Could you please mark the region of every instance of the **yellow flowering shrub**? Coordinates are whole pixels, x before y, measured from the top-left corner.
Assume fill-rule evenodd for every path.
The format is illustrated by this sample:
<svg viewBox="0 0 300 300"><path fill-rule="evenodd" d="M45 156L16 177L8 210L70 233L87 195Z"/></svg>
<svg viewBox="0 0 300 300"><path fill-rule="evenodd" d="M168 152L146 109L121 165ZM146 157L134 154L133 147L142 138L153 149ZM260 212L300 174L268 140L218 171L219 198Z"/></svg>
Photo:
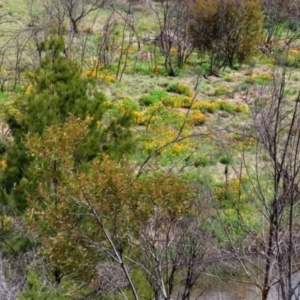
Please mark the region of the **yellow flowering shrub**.
<svg viewBox="0 0 300 300"><path fill-rule="evenodd" d="M186 139L180 140L180 138L191 135L195 122L193 118L197 118L191 114L187 115L183 112L172 109L169 110L161 104L157 104L154 106L148 107L146 111L143 112L142 120L142 124L145 125L145 130L139 132L139 145L142 155L148 155L156 151L162 160L167 159L172 159L193 151L195 145L192 140L188 138ZM184 127L179 137L179 131L182 125ZM197 116L200 120L200 115Z"/></svg>
<svg viewBox="0 0 300 300"><path fill-rule="evenodd" d="M243 112L247 112L247 106L244 105L240 103L231 103L225 100L216 100L215 103L217 104L218 108L218 110L223 111L227 111L225 112L231 113L235 112L238 113Z"/></svg>
<svg viewBox="0 0 300 300"><path fill-rule="evenodd" d="M0 167L4 169L8 167L7 161L5 160L1 160L0 163Z"/></svg>
<svg viewBox="0 0 300 300"><path fill-rule="evenodd" d="M238 206L246 202L247 196L247 194L245 190L247 183L249 180L248 176L245 175L241 178L235 178L221 184L216 187L214 193L214 199L218 202L223 206L229 208L233 208Z"/></svg>
<svg viewBox="0 0 300 300"><path fill-rule="evenodd" d="M191 89L189 85L181 83L176 83L168 86L166 90L169 92L171 92L187 96L192 97L194 95L194 91Z"/></svg>
<svg viewBox="0 0 300 300"><path fill-rule="evenodd" d="M267 83L271 81L273 78L272 74L271 74L267 72L266 73L254 74L250 75L245 81L246 83L250 83L251 84L256 83L262 85Z"/></svg>
<svg viewBox="0 0 300 300"><path fill-rule="evenodd" d="M136 124L141 125L142 125L143 121L143 120L142 116L143 118L142 112L136 111L131 112L133 113L135 120Z"/></svg>
<svg viewBox="0 0 300 300"><path fill-rule="evenodd" d="M112 83L116 82L116 80L115 76L111 75L108 72L110 71L98 69L94 67L88 70L83 73L83 76L88 77L93 77L98 79L106 83Z"/></svg>
<svg viewBox="0 0 300 300"><path fill-rule="evenodd" d="M203 113L215 113L218 109L218 104L214 101L210 102L204 101L198 101L193 105L194 109L198 109L199 110Z"/></svg>
<svg viewBox="0 0 300 300"><path fill-rule="evenodd" d="M223 95L228 97L232 97L234 96L234 92L233 89L227 86L221 85L220 85L216 86L216 87L212 93L213 96L223 96Z"/></svg>
<svg viewBox="0 0 300 300"><path fill-rule="evenodd" d="M249 197L252 197L251 192L251 184L247 175L244 175L240 178L235 178L223 183L218 185L215 189L214 194L214 198L216 202L220 205L218 212L218 218L221 218L223 228L225 225L227 233L231 233L230 234L233 239L236 235L238 238L247 226L250 229L255 227L260 226L259 221L257 217L257 208L255 207L248 201ZM240 232L242 225L243 227L242 232Z"/></svg>
<svg viewBox="0 0 300 300"><path fill-rule="evenodd" d="M238 153L242 151L248 151L252 149L255 145L257 141L256 140L254 137L247 137L240 134L234 134L230 136L231 141L228 146L234 152Z"/></svg>
<svg viewBox="0 0 300 300"><path fill-rule="evenodd" d="M112 111L116 109L117 110L123 113L127 112L131 112L133 114L135 121L136 124L141 125L142 125L142 113L140 110L140 108L136 101L135 101L131 99L125 98L120 100L116 102L109 102L110 107L109 107Z"/></svg>
<svg viewBox="0 0 300 300"><path fill-rule="evenodd" d="M14 223L14 218L10 216L5 215L1 215L0 218L0 230L5 231L7 231L11 229Z"/></svg>
<svg viewBox="0 0 300 300"><path fill-rule="evenodd" d="M289 67L299 68L300 64L300 51L296 48L290 48L287 54L287 62Z"/></svg>
<svg viewBox="0 0 300 300"><path fill-rule="evenodd" d="M164 127L158 124L149 126L148 130L143 135L140 139L140 146L142 150L142 154L147 155L151 154L152 152L156 151L161 148L158 152L163 157L175 158L186 153L188 151L192 151L194 147L193 142L189 139L175 141L178 136L178 131L173 128L169 126ZM185 136L190 135L190 130L184 129L180 136ZM162 148L165 144L168 146Z"/></svg>
<svg viewBox="0 0 300 300"><path fill-rule="evenodd" d="M198 111L195 111L193 110L190 117L192 121L194 126L198 126L203 125L206 121L207 117L205 115Z"/></svg>
<svg viewBox="0 0 300 300"><path fill-rule="evenodd" d="M190 108L193 103L193 99L191 97L180 95L169 95L169 96L162 99L162 103L166 106L169 107L180 108Z"/></svg>
<svg viewBox="0 0 300 300"><path fill-rule="evenodd" d="M248 110L246 106L240 103L230 103L229 101L221 99L209 102L205 101L197 101L193 104L193 108L199 110L203 113L215 113L218 111L225 111L229 113L237 112L235 113L243 112L247 112Z"/></svg>

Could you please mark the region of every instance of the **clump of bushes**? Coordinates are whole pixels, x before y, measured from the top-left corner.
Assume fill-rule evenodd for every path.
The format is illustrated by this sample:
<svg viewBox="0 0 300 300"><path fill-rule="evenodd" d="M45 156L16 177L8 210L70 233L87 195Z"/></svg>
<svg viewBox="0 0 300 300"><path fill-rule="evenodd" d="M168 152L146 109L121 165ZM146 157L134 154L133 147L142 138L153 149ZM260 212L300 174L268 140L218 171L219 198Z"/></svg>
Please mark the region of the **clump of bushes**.
<svg viewBox="0 0 300 300"><path fill-rule="evenodd" d="M138 104L134 100L127 98L121 99L123 100L118 101L117 106L122 109L126 111L140 111L140 108Z"/></svg>
<svg viewBox="0 0 300 300"><path fill-rule="evenodd" d="M219 161L221 164L225 165L229 165L233 164L234 160L232 156L228 155L224 156L222 156Z"/></svg>
<svg viewBox="0 0 300 300"><path fill-rule="evenodd" d="M150 106L155 104L159 102L163 99L168 97L169 96L167 92L165 90L161 89L154 89L153 91L152 89L148 95L142 95L139 99L139 103L144 106Z"/></svg>
<svg viewBox="0 0 300 300"><path fill-rule="evenodd" d="M190 108L193 102L193 99L190 97L182 95L168 95L168 97L163 98L162 101L163 105L168 107L179 108Z"/></svg>
<svg viewBox="0 0 300 300"><path fill-rule="evenodd" d="M273 76L269 73L263 73L261 74L253 74L246 79L245 82L246 83L253 84L255 83L260 85L264 85L270 82L273 78Z"/></svg>
<svg viewBox="0 0 300 300"><path fill-rule="evenodd" d="M228 66L233 67L236 62L240 64L249 62L253 56L257 53L257 47L261 42L264 22L264 18L261 7L261 1L257 0L241 0L237 1L231 0L225 0L221 1L215 0L196 0L187 2L187 11L189 19L189 33L191 37L193 45L205 54L215 53L215 58L210 61L210 71L218 70Z"/></svg>
<svg viewBox="0 0 300 300"><path fill-rule="evenodd" d="M194 109L198 109L199 110L203 113L209 113L213 114L217 112L218 111L224 111L230 113L239 113L245 111L246 111L246 106L245 106L241 104L229 103L228 101L224 100L218 100L209 102L203 101L198 101L193 105Z"/></svg>
<svg viewBox="0 0 300 300"><path fill-rule="evenodd" d="M207 119L205 115L200 112L194 111L192 111L191 116L192 121L194 126L199 126L203 125L206 121L206 119Z"/></svg>
<svg viewBox="0 0 300 300"><path fill-rule="evenodd" d="M193 90L186 84L179 83L175 83L168 86L166 90L169 92L177 93L178 94L187 96L192 97L193 95Z"/></svg>
<svg viewBox="0 0 300 300"><path fill-rule="evenodd" d="M234 91L232 89L228 87L223 85L220 85L216 87L212 94L214 96L224 96L222 95L232 98L234 97Z"/></svg>
<svg viewBox="0 0 300 300"><path fill-rule="evenodd" d="M293 48L289 50L287 57L288 65L289 67L298 68L300 67L300 51L298 49L294 48Z"/></svg>
<svg viewBox="0 0 300 300"><path fill-rule="evenodd" d="M195 160L194 165L196 167L205 167L210 165L211 163L210 164L210 159L208 157L202 156L203 157L199 157Z"/></svg>

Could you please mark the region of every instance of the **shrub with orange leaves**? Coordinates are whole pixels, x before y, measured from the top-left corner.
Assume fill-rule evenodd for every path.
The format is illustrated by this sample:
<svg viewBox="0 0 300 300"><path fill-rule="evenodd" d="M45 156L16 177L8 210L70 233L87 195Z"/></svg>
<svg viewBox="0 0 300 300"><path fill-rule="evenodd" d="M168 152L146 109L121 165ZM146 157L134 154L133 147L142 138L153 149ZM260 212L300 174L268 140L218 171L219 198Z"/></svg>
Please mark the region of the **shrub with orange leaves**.
<svg viewBox="0 0 300 300"><path fill-rule="evenodd" d="M194 193L187 181L175 174L156 173L137 179L135 167L125 160L117 162L110 159L106 156L101 156L84 168L77 168L75 161L76 153L80 150L81 144L88 132L88 120L80 121L72 117L64 125L48 127L42 136L36 135L30 137L27 142L27 146L34 160L30 170L36 175L33 182L36 186L35 193L29 193L30 205L27 211L28 226L40 234L43 245L43 254L50 260L53 265L59 265L62 270L77 276L83 281L92 277L96 271L95 267L101 258L107 254L105 249L110 249L110 238L117 242L119 247L124 247L123 251L127 251L126 246L130 239L139 240L139 231L153 216L157 216L169 223L175 222L189 212L194 198Z"/></svg>

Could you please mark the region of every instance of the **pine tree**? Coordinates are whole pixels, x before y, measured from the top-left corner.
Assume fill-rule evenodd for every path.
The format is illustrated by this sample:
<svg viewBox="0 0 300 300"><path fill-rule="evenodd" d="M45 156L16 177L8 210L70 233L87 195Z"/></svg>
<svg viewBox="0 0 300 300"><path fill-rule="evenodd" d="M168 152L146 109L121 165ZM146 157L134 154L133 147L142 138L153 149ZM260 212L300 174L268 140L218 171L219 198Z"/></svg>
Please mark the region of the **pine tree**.
<svg viewBox="0 0 300 300"><path fill-rule="evenodd" d="M62 124L72 115L82 120L89 119L89 136L82 142L82 146L76 155L76 162L78 166L96 157L100 152L104 152L117 158L133 150L130 127L133 121L132 114L128 112L115 116L111 119L103 119L106 108L106 96L97 90L97 86L92 78L83 76L82 71L78 64L64 55L64 40L62 36L52 35L48 40L41 42L40 47L43 54L43 58L38 69L29 74L29 84L23 96L16 104L16 113L8 113L6 119L12 135L13 140L2 146L2 156L7 165L0 177L0 183L3 188L1 198L2 203L7 204L21 212L26 206L23 188L19 182L30 182L26 172L32 158L28 156L24 141L32 134L42 134L47 126Z"/></svg>
<svg viewBox="0 0 300 300"><path fill-rule="evenodd" d="M68 297L61 295L60 291L53 286L51 285L44 286L43 282L42 281L38 276L38 275L34 270L30 270L27 276L27 283L24 290L18 294L18 300L38 300L36 299L43 300L63 300L70 299L70 297Z"/></svg>

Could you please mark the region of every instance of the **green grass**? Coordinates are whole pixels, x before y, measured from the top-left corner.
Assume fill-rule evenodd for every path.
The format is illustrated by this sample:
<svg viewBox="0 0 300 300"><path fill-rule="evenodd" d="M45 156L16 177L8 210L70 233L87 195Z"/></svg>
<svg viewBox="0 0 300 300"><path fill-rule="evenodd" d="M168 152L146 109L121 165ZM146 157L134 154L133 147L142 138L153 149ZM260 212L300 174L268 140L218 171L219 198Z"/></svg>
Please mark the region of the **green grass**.
<svg viewBox="0 0 300 300"><path fill-rule="evenodd" d="M241 152L245 151L248 163L254 165L253 143L234 134L250 123L250 115L246 110L243 100L244 95L253 88L270 84L272 80L272 62L270 58L259 55L253 59L254 64L241 66L237 71L227 68L220 74L220 78L212 76L205 78L198 74L206 74L208 70L208 64L201 64L196 52L191 55L186 65L180 69L175 66L177 77L168 77L168 71L164 65L164 58L159 49L155 48L153 44L141 43L141 50L134 43L131 47L126 66L124 59L121 63L121 70L125 65L122 81L104 84L99 81L99 89L108 95L116 109L126 111L134 111L137 119L133 132L137 140L137 152L132 161L142 162L150 155L155 152L150 162L154 168L172 168L179 171L184 167L184 176L199 183L215 188L217 183L224 183L224 166L237 166L241 160ZM6 19L15 23L5 23L1 25L0 31L15 30L26 27L30 19L28 15L26 0L2 0L2 10ZM92 67L92 59L97 55L97 40L109 13L103 9L94 25L95 29L87 38L87 56L84 65L85 70ZM158 31L158 24L155 14L145 11L141 11L136 14L136 28L140 38L147 36L154 37ZM116 40L116 49L110 66L106 70L111 77L116 75L122 37L122 18L116 18L117 26L113 36ZM293 69L292 81L288 82L285 94L287 102L294 99L298 89L297 84L300 79L300 73L297 69ZM149 61L140 61L136 59L139 51L151 52L156 57ZM5 93L0 93L0 103L4 103L11 98L16 98L19 94L9 96ZM156 154L155 150L173 140L182 138L187 138L173 143ZM291 68L299 65L299 58L296 54L294 58L290 63ZM90 25L96 15L95 11L85 21L85 25ZM33 58L27 53L24 59L30 67ZM226 211L223 216L225 223L231 220ZM80 54L79 45L74 55L78 58ZM199 82L194 96L194 89L198 78ZM15 52L11 50L11 58L15 58ZM77 41L86 36L77 35ZM121 16L126 16L127 11L123 10ZM27 71L24 66L24 79ZM5 78L3 68L1 77ZM174 54L172 58L176 66ZM236 229L229 227L232 232ZM4 37L2 43L7 42ZM228 152L224 153L224 146ZM40 9L35 7L36 12ZM109 112L114 113L113 109Z"/></svg>
<svg viewBox="0 0 300 300"><path fill-rule="evenodd" d="M8 95L5 93L0 92L0 103L5 103L8 99Z"/></svg>

